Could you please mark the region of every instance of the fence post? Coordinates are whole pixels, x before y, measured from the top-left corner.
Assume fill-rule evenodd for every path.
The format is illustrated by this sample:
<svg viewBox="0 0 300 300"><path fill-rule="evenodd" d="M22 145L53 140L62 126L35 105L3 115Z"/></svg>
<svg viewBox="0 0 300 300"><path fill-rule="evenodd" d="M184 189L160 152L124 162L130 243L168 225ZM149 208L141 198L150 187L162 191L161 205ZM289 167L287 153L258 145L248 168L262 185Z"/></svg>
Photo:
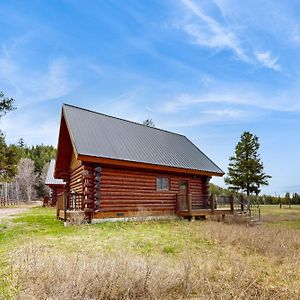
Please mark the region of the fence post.
<svg viewBox="0 0 300 300"><path fill-rule="evenodd" d="M234 197L232 196L230 196L230 209L233 214L234 211Z"/></svg>
<svg viewBox="0 0 300 300"><path fill-rule="evenodd" d="M241 197L241 202L240 200L241 206L241 210L243 213L244 209L244 199L245 198Z"/></svg>
<svg viewBox="0 0 300 300"><path fill-rule="evenodd" d="M212 214L214 214L215 206L215 197L213 194L211 197L211 206Z"/></svg>

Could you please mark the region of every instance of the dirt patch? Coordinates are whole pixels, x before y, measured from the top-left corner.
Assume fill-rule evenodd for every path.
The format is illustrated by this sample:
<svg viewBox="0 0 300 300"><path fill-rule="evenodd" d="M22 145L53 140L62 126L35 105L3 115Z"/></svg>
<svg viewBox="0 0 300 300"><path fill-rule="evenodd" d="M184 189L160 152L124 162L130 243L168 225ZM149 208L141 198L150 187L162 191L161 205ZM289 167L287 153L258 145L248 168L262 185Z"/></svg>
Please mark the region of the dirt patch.
<svg viewBox="0 0 300 300"><path fill-rule="evenodd" d="M16 214L21 213L27 210L32 207L23 207L21 208L1 208L0 211L0 221L5 218L10 218L14 216Z"/></svg>

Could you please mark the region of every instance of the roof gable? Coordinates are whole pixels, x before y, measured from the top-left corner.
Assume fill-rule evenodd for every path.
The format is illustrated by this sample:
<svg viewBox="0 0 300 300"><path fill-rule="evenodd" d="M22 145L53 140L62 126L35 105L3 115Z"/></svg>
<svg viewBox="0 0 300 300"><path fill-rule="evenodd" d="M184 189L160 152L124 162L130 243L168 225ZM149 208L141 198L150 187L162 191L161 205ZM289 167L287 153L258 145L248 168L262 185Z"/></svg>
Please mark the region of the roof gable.
<svg viewBox="0 0 300 300"><path fill-rule="evenodd" d="M47 185L65 185L65 182L61 179L55 179L54 177L55 161L53 158L50 162L46 178L45 183Z"/></svg>
<svg viewBox="0 0 300 300"><path fill-rule="evenodd" d="M106 158L164 166L209 172L224 175L223 171L190 141L185 136L171 132L151 127L125 120L65 104L63 107L63 114L69 131L70 137L78 155Z"/></svg>

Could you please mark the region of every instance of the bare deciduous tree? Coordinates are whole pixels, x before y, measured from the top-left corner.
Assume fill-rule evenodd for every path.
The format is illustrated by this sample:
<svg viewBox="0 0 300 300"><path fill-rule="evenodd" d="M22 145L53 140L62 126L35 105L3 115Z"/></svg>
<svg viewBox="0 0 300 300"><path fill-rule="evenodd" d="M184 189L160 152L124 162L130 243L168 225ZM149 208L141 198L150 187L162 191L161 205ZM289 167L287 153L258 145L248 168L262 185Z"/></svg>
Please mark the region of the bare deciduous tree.
<svg viewBox="0 0 300 300"><path fill-rule="evenodd" d="M40 175L38 177L38 181L41 191L43 194L43 196L49 196L50 194L51 189L46 185L45 184L46 179L49 167L50 164L48 163L46 164L45 164Z"/></svg>
<svg viewBox="0 0 300 300"><path fill-rule="evenodd" d="M27 202L31 201L32 197L34 197L35 192L34 185L36 183L36 179L37 175L35 173L35 169L34 162L30 159L26 158L22 158L19 163L18 168L18 173L16 177L17 181L19 182L20 188L26 198Z"/></svg>

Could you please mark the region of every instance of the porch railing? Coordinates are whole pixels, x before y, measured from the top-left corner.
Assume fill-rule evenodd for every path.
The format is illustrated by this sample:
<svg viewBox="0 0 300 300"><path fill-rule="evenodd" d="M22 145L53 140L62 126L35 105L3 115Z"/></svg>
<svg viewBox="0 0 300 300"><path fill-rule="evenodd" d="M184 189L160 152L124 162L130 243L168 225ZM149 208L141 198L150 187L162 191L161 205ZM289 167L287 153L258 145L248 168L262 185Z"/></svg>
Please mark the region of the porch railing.
<svg viewBox="0 0 300 300"><path fill-rule="evenodd" d="M202 195L199 193L194 193L182 194L178 193L176 197L177 197L176 206L176 210L179 211L189 210L190 211L199 209L203 209L210 208L210 204L209 197L208 195Z"/></svg>
<svg viewBox="0 0 300 300"><path fill-rule="evenodd" d="M57 199L56 206L57 217L59 217L60 210L64 212L64 218L66 221L66 215L67 211L74 211L83 210L84 206L84 203L83 194L79 193L75 193L71 192L72 193L67 192L63 192L63 193L57 195Z"/></svg>
<svg viewBox="0 0 300 300"><path fill-rule="evenodd" d="M260 222L261 220L261 215L259 203L254 197L249 197L225 196L216 196L215 198L218 203L218 207L221 208L228 207L229 205L233 205L234 212L235 211L239 211L239 212L247 215L251 221L256 221Z"/></svg>
<svg viewBox="0 0 300 300"><path fill-rule="evenodd" d="M233 211L240 210L242 210L243 211L245 207L245 204L241 203L241 202L238 198L231 196L217 196L211 195L209 199L210 205L211 208L218 209L229 209Z"/></svg>
<svg viewBox="0 0 300 300"><path fill-rule="evenodd" d="M71 191L70 196L70 201L69 210L83 210L84 207L83 194L79 193L72 193Z"/></svg>
<svg viewBox="0 0 300 300"><path fill-rule="evenodd" d="M203 195L199 193L189 193L187 194L177 194L177 208L176 206L177 211L188 210L209 209L214 210L221 209L236 210L240 209L240 204L232 197L217 197L213 196Z"/></svg>
<svg viewBox="0 0 300 300"><path fill-rule="evenodd" d="M193 210L195 213L195 210L208 209L213 213L216 211L216 213L221 211L225 213L228 211L228 213L234 213L234 212L242 214L248 217L252 221L260 221L260 209L259 204L254 201L250 199L231 196L212 196L202 195L198 193L191 193L187 194L177 194L177 198L176 207L177 212L183 211L188 212L188 215L192 216Z"/></svg>

